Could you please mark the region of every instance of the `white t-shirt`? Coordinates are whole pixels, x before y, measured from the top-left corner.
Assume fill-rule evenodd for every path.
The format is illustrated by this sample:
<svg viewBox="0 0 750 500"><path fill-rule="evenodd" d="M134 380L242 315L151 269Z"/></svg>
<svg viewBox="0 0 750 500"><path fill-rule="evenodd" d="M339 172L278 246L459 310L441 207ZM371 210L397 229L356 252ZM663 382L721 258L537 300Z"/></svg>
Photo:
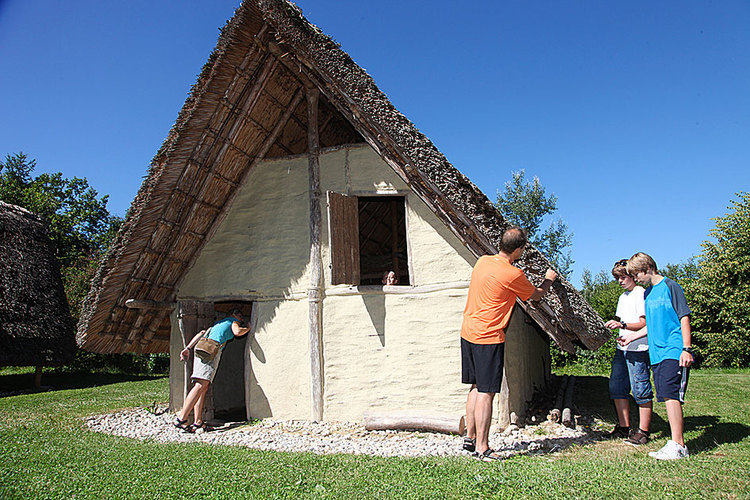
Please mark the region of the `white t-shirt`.
<svg viewBox="0 0 750 500"><path fill-rule="evenodd" d="M636 285L632 291L625 291L619 297L616 311L616 315L625 323L635 323L639 321L642 316L645 316L644 288L640 286ZM628 351L648 351L648 341L646 336L632 342L624 347L617 345L617 349ZM619 336L622 337L633 332L629 330L619 329Z"/></svg>

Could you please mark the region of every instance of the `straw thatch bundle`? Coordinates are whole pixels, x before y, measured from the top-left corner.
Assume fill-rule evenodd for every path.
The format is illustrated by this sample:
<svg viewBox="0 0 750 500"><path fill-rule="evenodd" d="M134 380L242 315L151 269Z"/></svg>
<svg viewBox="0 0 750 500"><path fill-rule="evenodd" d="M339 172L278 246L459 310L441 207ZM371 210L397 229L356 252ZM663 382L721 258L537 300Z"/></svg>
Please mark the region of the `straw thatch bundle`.
<svg viewBox="0 0 750 500"><path fill-rule="evenodd" d="M47 366L64 364L72 360L76 348L73 321L70 314L53 245L48 236L46 226L39 217L20 207L0 202L0 366Z"/></svg>
<svg viewBox="0 0 750 500"><path fill-rule="evenodd" d="M304 94L310 88L320 91L320 148L367 142L475 255L495 253L507 224L489 199L445 158L426 136L396 109L371 78L337 43L304 18L299 8L287 0L245 0L227 25L167 138L154 160L115 242L99 268L82 311L77 339L82 347L97 352L167 352L169 345L170 323L168 305L174 302L181 280L220 221L232 199L255 165L262 159L305 154L307 119ZM595 350L609 338L600 317L570 283L560 279L541 304L521 304L531 317L564 349L572 352L575 343ZM549 263L535 248L528 249L520 265L534 283L539 284ZM152 308L127 308L128 299L156 305Z"/></svg>

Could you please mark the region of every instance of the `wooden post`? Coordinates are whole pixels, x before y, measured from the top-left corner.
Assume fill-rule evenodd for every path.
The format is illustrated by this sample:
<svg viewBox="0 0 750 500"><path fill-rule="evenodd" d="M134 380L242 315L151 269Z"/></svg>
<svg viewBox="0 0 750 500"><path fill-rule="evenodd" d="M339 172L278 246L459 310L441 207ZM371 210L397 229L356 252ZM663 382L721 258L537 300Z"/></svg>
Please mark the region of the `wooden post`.
<svg viewBox="0 0 750 500"><path fill-rule="evenodd" d="M313 420L323 420L323 384L322 361L322 302L323 284L321 246L321 209L320 202L321 196L319 154L318 119L318 110L319 90L315 88L307 88L308 148L309 159L308 163L310 214L310 253L311 283L308 291L309 307L309 339L311 363L312 415Z"/></svg>
<svg viewBox="0 0 750 500"><path fill-rule="evenodd" d="M197 333L213 324L215 314L213 302L191 301L178 301L177 306L177 318L182 344L177 352L171 354L179 356L179 350L190 342ZM176 410L180 408L193 385L192 378L193 354L187 362L176 360L170 364L170 369L176 369L178 373L170 374L170 408ZM209 418L213 418L213 409L212 394L209 390L204 408L204 417L207 413ZM179 378L181 387L177 386ZM180 393L175 392L181 389Z"/></svg>
<svg viewBox="0 0 750 500"><path fill-rule="evenodd" d="M246 418L248 421L252 419L251 408L251 386L250 382L252 377L252 343L257 330L258 305L257 301L253 301L252 306L251 313L248 325L251 328L246 337L247 338L245 346L246 346L244 360L244 382L245 400Z"/></svg>
<svg viewBox="0 0 750 500"><path fill-rule="evenodd" d="M41 386L41 381L43 369L43 365L37 365L35 370L34 383L34 387L36 388L40 388Z"/></svg>

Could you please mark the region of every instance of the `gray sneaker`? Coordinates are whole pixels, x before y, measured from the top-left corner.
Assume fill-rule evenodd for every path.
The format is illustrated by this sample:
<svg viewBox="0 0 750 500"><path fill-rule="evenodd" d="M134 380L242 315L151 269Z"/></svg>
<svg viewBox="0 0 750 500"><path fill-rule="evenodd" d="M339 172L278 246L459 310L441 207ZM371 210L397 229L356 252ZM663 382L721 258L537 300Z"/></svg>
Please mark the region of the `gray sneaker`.
<svg viewBox="0 0 750 500"><path fill-rule="evenodd" d="M657 451L653 452L649 452L649 456L659 460L673 460L686 458L690 455L686 446L682 446L672 440L669 440L664 447Z"/></svg>

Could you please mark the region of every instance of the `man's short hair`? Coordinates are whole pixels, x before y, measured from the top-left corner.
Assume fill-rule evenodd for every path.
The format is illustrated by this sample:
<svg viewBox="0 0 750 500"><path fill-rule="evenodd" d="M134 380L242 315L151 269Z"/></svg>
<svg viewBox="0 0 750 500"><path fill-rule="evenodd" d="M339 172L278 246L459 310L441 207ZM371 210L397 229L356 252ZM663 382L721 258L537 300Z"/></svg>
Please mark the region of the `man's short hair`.
<svg viewBox="0 0 750 500"><path fill-rule="evenodd" d="M615 279L618 279L625 276L628 276L629 274L627 270L627 266L628 260L626 259L621 259L615 263L613 268L611 272Z"/></svg>
<svg viewBox="0 0 750 500"><path fill-rule="evenodd" d="M230 314L233 317L238 318L242 318L243 316L241 309L237 308L233 308Z"/></svg>
<svg viewBox="0 0 750 500"><path fill-rule="evenodd" d="M645 273L651 270L655 272L657 271L657 266L653 258L649 255L642 252L638 252L629 259L627 263L627 273L633 276L639 272L643 272Z"/></svg>
<svg viewBox="0 0 750 500"><path fill-rule="evenodd" d="M505 253L509 254L526 245L528 241L527 233L521 228L517 226L510 226L503 234L501 240L500 250Z"/></svg>

